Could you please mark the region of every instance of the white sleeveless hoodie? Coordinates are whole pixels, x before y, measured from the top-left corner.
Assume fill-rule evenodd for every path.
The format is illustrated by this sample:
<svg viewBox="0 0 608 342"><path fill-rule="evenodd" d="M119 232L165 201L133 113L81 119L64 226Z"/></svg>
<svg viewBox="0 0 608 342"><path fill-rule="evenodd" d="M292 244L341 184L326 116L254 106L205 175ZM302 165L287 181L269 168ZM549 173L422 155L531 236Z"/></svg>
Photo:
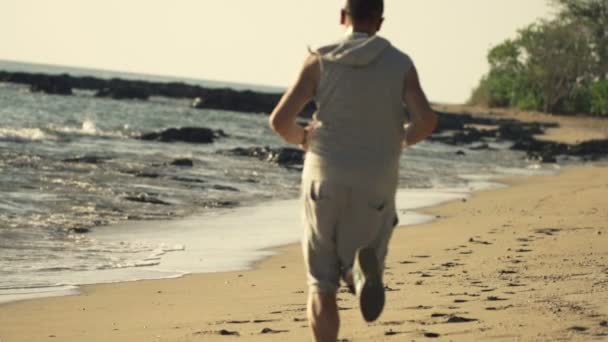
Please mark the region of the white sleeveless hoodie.
<svg viewBox="0 0 608 342"><path fill-rule="evenodd" d="M369 36L363 33L351 33L341 42L323 47L317 50L321 63L321 77L314 100L318 109L314 116L317 124L305 161L303 177L340 183L344 185L390 191L396 191L403 127L406 120L406 114L403 102L404 84L405 77L412 65L411 59L393 46L385 39L375 35Z"/></svg>

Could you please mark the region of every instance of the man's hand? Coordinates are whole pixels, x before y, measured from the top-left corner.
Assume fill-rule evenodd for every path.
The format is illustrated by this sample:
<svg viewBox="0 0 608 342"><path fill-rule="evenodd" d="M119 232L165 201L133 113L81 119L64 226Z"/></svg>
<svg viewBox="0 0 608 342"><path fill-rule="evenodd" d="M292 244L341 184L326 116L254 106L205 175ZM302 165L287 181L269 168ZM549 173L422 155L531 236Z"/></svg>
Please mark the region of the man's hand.
<svg viewBox="0 0 608 342"><path fill-rule="evenodd" d="M270 127L284 139L288 143L299 145L304 149L308 149L308 144L312 136L303 128L296 123L296 119L298 115L304 107L314 96L316 92L320 77L320 61L316 55L310 55L307 59L295 83L284 95L270 116L269 121Z"/></svg>
<svg viewBox="0 0 608 342"><path fill-rule="evenodd" d="M427 99L421 87L416 69L413 65L405 79L403 99L411 115L411 121L409 125L405 127L403 146L411 146L423 140L430 135L435 130L437 123L437 116L431 108Z"/></svg>

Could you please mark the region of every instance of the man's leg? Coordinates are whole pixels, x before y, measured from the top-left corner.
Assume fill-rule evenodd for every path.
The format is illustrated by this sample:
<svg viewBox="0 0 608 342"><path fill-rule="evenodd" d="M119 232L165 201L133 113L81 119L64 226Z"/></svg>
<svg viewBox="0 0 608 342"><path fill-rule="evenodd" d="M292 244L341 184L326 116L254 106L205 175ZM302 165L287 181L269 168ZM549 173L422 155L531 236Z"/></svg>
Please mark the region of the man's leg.
<svg viewBox="0 0 608 342"><path fill-rule="evenodd" d="M335 243L335 228L337 224L337 215L341 210L342 189L322 181L304 181L303 183L305 237L303 241L303 251L305 263L307 267L309 291L307 303L307 311L309 323L313 334L313 340L317 342L337 342L339 328L339 319L336 295L339 285L339 278L340 268Z"/></svg>
<svg viewBox="0 0 608 342"><path fill-rule="evenodd" d="M319 342L336 342L338 337L339 327L340 322L336 297L336 293L322 293L311 291L308 298L308 311L307 309L309 323L314 337L314 341Z"/></svg>

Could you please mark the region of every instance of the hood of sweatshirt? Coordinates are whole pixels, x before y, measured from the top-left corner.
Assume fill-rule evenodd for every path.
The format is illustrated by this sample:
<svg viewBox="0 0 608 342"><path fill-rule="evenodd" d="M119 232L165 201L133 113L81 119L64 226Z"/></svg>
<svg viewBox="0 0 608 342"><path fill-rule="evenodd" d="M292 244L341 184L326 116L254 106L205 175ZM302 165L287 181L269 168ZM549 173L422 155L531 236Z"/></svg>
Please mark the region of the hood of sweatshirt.
<svg viewBox="0 0 608 342"><path fill-rule="evenodd" d="M355 32L347 35L343 40L338 43L319 48L318 52L324 60L342 64L350 65L356 67L363 67L368 65L378 58L386 48L391 45L389 41L376 35L370 36L364 33Z"/></svg>

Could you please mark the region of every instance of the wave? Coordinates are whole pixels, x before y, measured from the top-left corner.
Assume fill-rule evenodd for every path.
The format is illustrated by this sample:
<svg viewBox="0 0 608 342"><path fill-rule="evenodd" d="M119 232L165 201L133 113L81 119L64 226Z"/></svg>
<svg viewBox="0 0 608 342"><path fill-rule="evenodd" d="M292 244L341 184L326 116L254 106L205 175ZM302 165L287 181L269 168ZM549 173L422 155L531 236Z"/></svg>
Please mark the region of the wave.
<svg viewBox="0 0 608 342"><path fill-rule="evenodd" d="M85 119L80 126L63 126L51 124L44 128L27 128L5 127L0 127L0 141L20 143L47 141L54 141L61 140L62 137L71 136L94 136L108 138L129 138L137 134L134 132L128 132L128 127L124 127L124 131L106 131L99 129L93 120Z"/></svg>
<svg viewBox="0 0 608 342"><path fill-rule="evenodd" d="M105 131L98 128L94 120L90 119L85 119L82 123L80 127L76 126L65 126L49 125L49 130L64 135L96 136L100 137L113 138L127 138L131 137L131 134L120 131ZM128 127L125 127L126 130Z"/></svg>
<svg viewBox="0 0 608 342"><path fill-rule="evenodd" d="M39 128L9 128L11 127L1 128L0 126L0 141L21 143L28 142L34 142L46 140L58 140L58 137L54 135L46 133L46 132Z"/></svg>

